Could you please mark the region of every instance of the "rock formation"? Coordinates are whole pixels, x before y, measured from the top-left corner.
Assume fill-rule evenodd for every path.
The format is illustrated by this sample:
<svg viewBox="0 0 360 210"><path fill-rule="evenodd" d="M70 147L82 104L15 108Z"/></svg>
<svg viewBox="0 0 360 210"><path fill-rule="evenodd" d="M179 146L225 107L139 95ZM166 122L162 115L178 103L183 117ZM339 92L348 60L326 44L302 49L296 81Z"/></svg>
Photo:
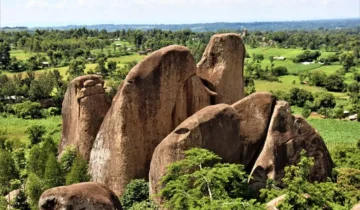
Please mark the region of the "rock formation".
<svg viewBox="0 0 360 210"><path fill-rule="evenodd" d="M232 105L236 109L239 114L240 118L240 150L238 153L240 156L240 163L244 165L247 171L250 172L263 145L264 144L272 114L273 109L276 103L275 98L269 93L255 93L243 99Z"/></svg>
<svg viewBox="0 0 360 210"><path fill-rule="evenodd" d="M94 181L106 184L120 196L124 188L132 179L148 177L152 154L158 144L180 123L199 110L210 104L210 95L201 81L196 75L196 65L193 57L187 48L180 46L170 46L154 52L132 69L122 84L104 121L99 131L92 149L90 161L90 172Z"/></svg>
<svg viewBox="0 0 360 210"><path fill-rule="evenodd" d="M290 105L286 102L277 102L277 103L274 109L264 146L254 165L251 175L250 185L253 189L258 190L266 186L266 180L269 178L273 179L279 183L284 176L284 170L285 166L297 164L301 151L304 149L309 157L314 157L315 162L308 181L326 181L327 177L330 177L332 172L333 164L332 160L324 142L320 135L301 117L292 117L290 109Z"/></svg>
<svg viewBox="0 0 360 210"><path fill-rule="evenodd" d="M270 93L256 93L239 101L231 106L223 104L204 108L185 121L160 143L153 154L149 176L150 184L150 194L157 194L161 188L159 182L166 171L166 167L170 164L184 158L184 151L196 147L206 148L222 157L224 162L233 163L243 163L251 173L252 178L249 182L251 188L258 190L265 187L267 179L270 178L280 182L284 175L284 169L286 166L296 164L300 156L300 152L304 149L309 157L314 157L315 161L310 177L310 181L326 181L327 177L331 176L333 163L324 142L318 133L301 117L292 117L289 104L283 101L276 101Z"/></svg>
<svg viewBox="0 0 360 210"><path fill-rule="evenodd" d="M184 158L184 151L196 147L208 149L214 152L223 158L223 161L231 163L240 163L240 157L239 153L240 143L239 139L240 129L240 118L236 110L231 105L221 104L220 105L208 106L195 114L182 123L157 146L152 158L149 176L151 194L156 194L160 188L159 181L166 171L166 166Z"/></svg>
<svg viewBox="0 0 360 210"><path fill-rule="evenodd" d="M101 210L122 210L120 202L116 195L106 186L98 183L81 183L68 186L62 187L53 188L44 192L41 196L39 203L39 210L61 210L65 209L78 210Z"/></svg>
<svg viewBox="0 0 360 210"><path fill-rule="evenodd" d="M243 71L245 55L245 47L240 35L231 33L229 34L217 34L212 37L205 51L201 61L198 64L197 73L208 87L211 90L218 94L212 104L217 104L221 103L232 104L236 102L244 97L244 88Z"/></svg>
<svg viewBox="0 0 360 210"><path fill-rule="evenodd" d="M85 75L77 78L70 82L64 98L62 109L63 125L61 142L59 148L59 154L61 154L65 147L69 145L74 145L85 159L89 159L92 146L103 119L109 108L110 104L105 96L105 92L103 87L104 83L101 76L95 75Z"/></svg>

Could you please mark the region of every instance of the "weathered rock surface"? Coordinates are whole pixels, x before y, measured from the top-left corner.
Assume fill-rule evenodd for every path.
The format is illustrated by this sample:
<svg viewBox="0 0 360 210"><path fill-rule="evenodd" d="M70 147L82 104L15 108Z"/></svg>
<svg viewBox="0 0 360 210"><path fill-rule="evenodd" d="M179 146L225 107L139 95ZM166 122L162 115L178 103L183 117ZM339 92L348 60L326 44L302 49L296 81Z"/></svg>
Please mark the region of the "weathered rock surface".
<svg viewBox="0 0 360 210"><path fill-rule="evenodd" d="M104 82L101 76L95 75L86 75L77 78L70 82L63 102L62 111L63 122L62 137L59 147L59 154L61 154L65 147L69 145L74 145L85 159L89 159L93 143L103 120L110 106L110 102L107 100L103 86Z"/></svg>
<svg viewBox="0 0 360 210"><path fill-rule="evenodd" d="M240 163L244 165L247 171L250 172L255 162L257 157L263 146L266 138L267 132L272 115L273 109L276 103L275 99L271 93L255 93L243 99L232 105L236 109L239 114L240 118L240 139L241 145L239 153L241 159Z"/></svg>
<svg viewBox="0 0 360 210"><path fill-rule="evenodd" d="M159 182L162 176L165 175L166 167L170 164L184 158L184 151L194 147L204 148L212 151L222 157L224 162L233 163L240 163L240 157L239 153L240 145L239 137L240 131L240 118L238 113L232 106L224 104L209 106L201 110L182 123L157 146L152 158L149 176L150 184L150 194L157 194L160 189Z"/></svg>
<svg viewBox="0 0 360 210"><path fill-rule="evenodd" d="M97 183L81 183L68 186L53 188L44 192L41 196L39 202L39 206L40 210L62 210L66 209L77 210L122 210L120 202L116 195L107 187L105 185Z"/></svg>
<svg viewBox="0 0 360 210"><path fill-rule="evenodd" d="M179 124L197 111L210 104L210 96L202 82L196 75L196 65L193 57L187 48L179 46L169 46L153 53L132 69L120 87L118 92L113 101L112 106L107 114L99 131L92 149L89 167L93 180L107 185L119 195L121 195L125 187L132 179L141 178L148 178L151 158L156 146Z"/></svg>
<svg viewBox="0 0 360 210"><path fill-rule="evenodd" d="M358 204L356 205L351 209L354 210L360 210L360 204Z"/></svg>
<svg viewBox="0 0 360 210"><path fill-rule="evenodd" d="M314 157L315 163L310 175L309 181L326 181L327 177L331 176L333 165L333 163L325 144L323 140L316 130L309 125L302 117L293 117L291 114L289 103L280 101L275 106L264 146L254 165L251 175L250 185L253 189L258 190L266 186L266 181L269 177L280 183L284 175L284 170L285 166L296 164L299 160L300 152L304 149L309 157Z"/></svg>
<svg viewBox="0 0 360 210"><path fill-rule="evenodd" d="M233 104L244 97L244 84L243 71L245 55L245 48L241 36L237 34L229 33L231 34L217 34L212 37L204 53L202 59L198 64L197 73L207 85L210 89L218 94L212 104L220 104L218 103Z"/></svg>

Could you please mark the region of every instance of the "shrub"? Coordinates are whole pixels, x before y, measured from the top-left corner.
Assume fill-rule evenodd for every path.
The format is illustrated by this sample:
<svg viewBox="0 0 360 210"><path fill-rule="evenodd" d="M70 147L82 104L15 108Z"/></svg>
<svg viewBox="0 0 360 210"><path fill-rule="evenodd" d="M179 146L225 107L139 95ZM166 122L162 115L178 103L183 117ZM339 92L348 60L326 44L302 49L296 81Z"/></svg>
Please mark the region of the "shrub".
<svg viewBox="0 0 360 210"><path fill-rule="evenodd" d="M31 143L31 145L34 145L39 143L43 140L43 136L44 136L46 132L46 128L44 126L40 125L34 125L30 127L29 127L26 132Z"/></svg>
<svg viewBox="0 0 360 210"><path fill-rule="evenodd" d="M329 91L341 92L342 91L346 88L346 84L344 79L341 75L337 74L334 74L329 76L325 79L324 84L325 88Z"/></svg>
<svg viewBox="0 0 360 210"><path fill-rule="evenodd" d="M124 193L122 197L121 196L121 201L122 207L126 210L131 208L135 203L139 203L144 201L147 202L149 201L149 186L147 182L145 180L141 179L136 179L138 180L133 180L127 185Z"/></svg>
<svg viewBox="0 0 360 210"><path fill-rule="evenodd" d="M304 106L306 101L314 101L314 98L311 92L303 89L296 88L292 88L289 93L290 97L289 103L292 105L296 105L297 106L302 107Z"/></svg>
<svg viewBox="0 0 360 210"><path fill-rule="evenodd" d="M29 118L27 117L34 119L43 117L41 110L41 108L40 103L28 101L25 101L25 102L13 105L12 108L16 116L20 118Z"/></svg>
<svg viewBox="0 0 360 210"><path fill-rule="evenodd" d="M325 81L327 77L327 76L323 71L319 70L315 71L313 71L309 73L308 78L309 76L309 81L310 85L312 85L322 87L325 85Z"/></svg>
<svg viewBox="0 0 360 210"><path fill-rule="evenodd" d="M288 75L288 71L286 67L280 66L273 68L272 71L275 76L281 76Z"/></svg>
<svg viewBox="0 0 360 210"><path fill-rule="evenodd" d="M79 155L77 155L71 168L70 172L67 174L66 179L66 185L76 184L77 183L86 182L90 180L90 176L88 174L88 163Z"/></svg>
<svg viewBox="0 0 360 210"><path fill-rule="evenodd" d="M62 170L66 173L68 173L70 171L74 161L77 155L77 152L74 146L70 145L71 146L66 147L64 151L61 156L61 161L60 159Z"/></svg>

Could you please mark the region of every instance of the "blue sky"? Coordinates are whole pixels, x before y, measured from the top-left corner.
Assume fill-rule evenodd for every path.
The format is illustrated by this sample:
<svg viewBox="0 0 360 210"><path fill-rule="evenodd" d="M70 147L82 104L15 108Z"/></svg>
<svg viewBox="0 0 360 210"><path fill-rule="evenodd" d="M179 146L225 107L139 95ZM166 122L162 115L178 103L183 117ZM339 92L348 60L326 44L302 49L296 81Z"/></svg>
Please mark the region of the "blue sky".
<svg viewBox="0 0 360 210"><path fill-rule="evenodd" d="M138 24L142 23L151 24L167 24L217 22L241 22L264 21L310 20L317 19L352 18L360 18L360 0L1 0L1 26L52 26L74 24L102 24L106 23L121 24Z"/></svg>

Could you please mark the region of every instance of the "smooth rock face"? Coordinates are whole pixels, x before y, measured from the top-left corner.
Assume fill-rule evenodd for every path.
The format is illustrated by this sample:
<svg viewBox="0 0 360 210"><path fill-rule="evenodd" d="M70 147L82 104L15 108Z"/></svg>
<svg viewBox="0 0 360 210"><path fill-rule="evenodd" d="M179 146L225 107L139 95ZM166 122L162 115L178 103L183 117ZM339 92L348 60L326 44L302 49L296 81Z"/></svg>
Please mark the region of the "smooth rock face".
<svg viewBox="0 0 360 210"><path fill-rule="evenodd" d="M316 130L309 125L302 117L293 117L291 114L289 103L280 101L276 103L264 146L255 164L251 173L250 187L256 190L266 187L266 180L270 178L281 184L281 180L284 176L284 170L285 166L297 164L300 156L300 152L304 149L309 157L314 157L315 162L308 181L326 181L327 177L331 176L333 165L333 163L325 144L323 140Z"/></svg>
<svg viewBox="0 0 360 210"><path fill-rule="evenodd" d="M358 204L356 205L351 209L354 210L360 210L360 204Z"/></svg>
<svg viewBox="0 0 360 210"><path fill-rule="evenodd" d="M197 111L210 104L210 97L205 87L196 75L196 65L193 57L187 48L180 46L169 46L157 51L150 55L131 70L113 100L113 104L106 116L96 138L91 154L89 169L93 180L108 185L116 194L121 195L125 187L132 179L141 178L148 178L151 158L156 146L180 123Z"/></svg>
<svg viewBox="0 0 360 210"><path fill-rule="evenodd" d="M240 163L240 157L239 153L240 145L239 137L240 131L240 118L236 110L229 105L223 104L218 105L209 106L201 110L182 123L157 146L152 158L149 176L150 184L150 194L157 194L160 189L159 182L162 176L165 175L166 167L170 164L184 158L184 151L196 147L208 149L222 157L224 162L231 163Z"/></svg>
<svg viewBox="0 0 360 210"><path fill-rule="evenodd" d="M70 82L63 102L62 111L63 122L62 137L59 147L59 154L62 153L66 146L73 145L77 148L80 154L87 160L89 159L93 143L103 120L110 106L110 102L107 100L103 86L104 82L101 76L95 75L86 75L77 78Z"/></svg>
<svg viewBox="0 0 360 210"><path fill-rule="evenodd" d="M250 172L255 162L257 157L263 146L266 138L267 132L272 115L273 109L276 103L275 99L271 93L263 93L259 92L251 95L243 99L232 105L236 109L239 114L240 118L240 139L241 145L239 153L241 159L240 163L244 165L247 171Z"/></svg>
<svg viewBox="0 0 360 210"><path fill-rule="evenodd" d="M86 210L122 210L120 202L116 195L106 186L98 183L81 183L68 186L53 188L44 192L41 196L39 202L39 206L40 210Z"/></svg>
<svg viewBox="0 0 360 210"><path fill-rule="evenodd" d="M237 34L229 33L231 34L217 34L212 37L203 55L202 59L198 64L197 73L210 89L218 94L212 104L220 104L218 103L232 104L243 98L244 98L244 80L243 76L245 53L245 48L241 36Z"/></svg>

